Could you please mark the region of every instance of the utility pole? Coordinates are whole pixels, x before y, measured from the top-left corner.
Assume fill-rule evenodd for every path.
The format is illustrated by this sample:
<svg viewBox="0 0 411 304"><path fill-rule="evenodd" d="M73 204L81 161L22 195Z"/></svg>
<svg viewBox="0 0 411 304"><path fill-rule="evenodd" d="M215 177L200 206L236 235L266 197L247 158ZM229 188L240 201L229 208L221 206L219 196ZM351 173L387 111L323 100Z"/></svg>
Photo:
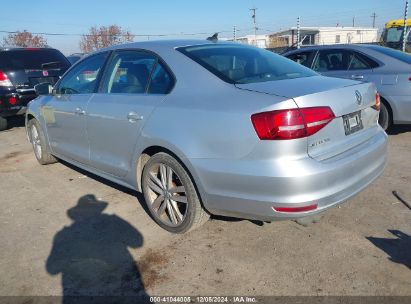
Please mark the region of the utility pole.
<svg viewBox="0 0 411 304"><path fill-rule="evenodd" d="M352 27L355 27L355 15L352 20Z"/></svg>
<svg viewBox="0 0 411 304"><path fill-rule="evenodd" d="M233 29L233 40L235 43L236 39L236 27L234 24Z"/></svg>
<svg viewBox="0 0 411 304"><path fill-rule="evenodd" d="M406 0L405 10L404 19L404 23L403 40L402 50L404 53L406 49L407 35L407 29L408 11L408 0Z"/></svg>
<svg viewBox="0 0 411 304"><path fill-rule="evenodd" d="M297 49L300 49L300 17L298 17L297 20Z"/></svg>
<svg viewBox="0 0 411 304"><path fill-rule="evenodd" d="M373 26L371 27L375 28L376 20L377 16L375 12L371 15L371 18L373 18Z"/></svg>
<svg viewBox="0 0 411 304"><path fill-rule="evenodd" d="M257 29L256 16L256 12L257 8L253 7L255 8L248 9L253 12L252 16L254 25L254 43L257 47L257 31L258 27Z"/></svg>

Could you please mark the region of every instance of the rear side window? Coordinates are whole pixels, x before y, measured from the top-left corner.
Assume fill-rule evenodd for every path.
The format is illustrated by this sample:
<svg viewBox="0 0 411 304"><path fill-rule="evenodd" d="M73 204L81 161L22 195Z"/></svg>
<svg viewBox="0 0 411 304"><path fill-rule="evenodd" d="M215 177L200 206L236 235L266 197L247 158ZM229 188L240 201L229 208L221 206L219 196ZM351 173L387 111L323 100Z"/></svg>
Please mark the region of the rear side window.
<svg viewBox="0 0 411 304"><path fill-rule="evenodd" d="M168 72L160 62L158 62L155 69L152 74L150 85L148 92L148 93L153 94L166 94L170 92L174 84L174 80L170 73Z"/></svg>
<svg viewBox="0 0 411 304"><path fill-rule="evenodd" d="M344 50L340 50L320 50L316 59L313 65L313 69L318 72L335 71L341 71L348 70L351 60L351 52Z"/></svg>
<svg viewBox="0 0 411 304"><path fill-rule="evenodd" d="M178 48L178 50L223 80L229 83L236 83L240 84L262 82L305 77L318 75L309 69L298 64L282 56L273 53L269 51L253 47L234 44L215 44L213 45L203 45Z"/></svg>
<svg viewBox="0 0 411 304"><path fill-rule="evenodd" d="M145 93L149 82L149 78L153 68L157 60L156 56L148 53L137 51L120 51L114 55L109 64L104 75L100 91L102 93L135 93L140 94Z"/></svg>
<svg viewBox="0 0 411 304"><path fill-rule="evenodd" d="M411 64L411 55L407 53L400 51L384 47L378 46L368 46L368 48L383 54L401 61L407 63L407 64Z"/></svg>
<svg viewBox="0 0 411 304"><path fill-rule="evenodd" d="M9 70L22 70L35 69L37 70L45 68L67 68L71 65L66 58L62 53L57 50L53 49L28 49L24 50L16 50L4 51L0 52L0 69Z"/></svg>
<svg viewBox="0 0 411 304"><path fill-rule="evenodd" d="M379 66L379 64L370 58L360 53L356 52L352 52L351 61L349 66L349 70L369 69L371 69L375 68Z"/></svg>

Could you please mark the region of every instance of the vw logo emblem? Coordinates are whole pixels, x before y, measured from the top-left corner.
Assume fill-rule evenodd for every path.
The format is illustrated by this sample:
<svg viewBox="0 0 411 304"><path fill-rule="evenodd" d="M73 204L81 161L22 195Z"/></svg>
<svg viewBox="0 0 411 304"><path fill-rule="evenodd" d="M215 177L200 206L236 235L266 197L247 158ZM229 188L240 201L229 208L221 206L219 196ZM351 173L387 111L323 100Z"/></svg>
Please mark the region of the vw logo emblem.
<svg viewBox="0 0 411 304"><path fill-rule="evenodd" d="M361 93L357 90L356 89L355 94L358 106L359 105L361 105L362 101L362 97Z"/></svg>

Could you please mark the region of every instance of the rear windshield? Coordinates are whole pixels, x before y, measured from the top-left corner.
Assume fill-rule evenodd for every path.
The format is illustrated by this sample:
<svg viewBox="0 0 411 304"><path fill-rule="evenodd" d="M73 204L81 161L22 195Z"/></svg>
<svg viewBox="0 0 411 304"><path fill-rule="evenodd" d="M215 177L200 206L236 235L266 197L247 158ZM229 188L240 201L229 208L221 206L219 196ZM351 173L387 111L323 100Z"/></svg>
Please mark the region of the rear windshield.
<svg viewBox="0 0 411 304"><path fill-rule="evenodd" d="M368 46L368 48L383 54L389 56L406 63L411 64L411 55L401 51L379 46Z"/></svg>
<svg viewBox="0 0 411 304"><path fill-rule="evenodd" d="M16 50L4 51L0 52L0 69L15 70L27 69L60 68L67 68L70 64L63 54L57 50L51 49L31 49L29 50Z"/></svg>
<svg viewBox="0 0 411 304"><path fill-rule="evenodd" d="M271 81L314 76L317 74L311 70L286 58L266 50L260 49L253 47L234 44L217 44L213 45L208 45L194 46L178 48L179 51L198 63L217 76L228 83L241 84Z"/></svg>

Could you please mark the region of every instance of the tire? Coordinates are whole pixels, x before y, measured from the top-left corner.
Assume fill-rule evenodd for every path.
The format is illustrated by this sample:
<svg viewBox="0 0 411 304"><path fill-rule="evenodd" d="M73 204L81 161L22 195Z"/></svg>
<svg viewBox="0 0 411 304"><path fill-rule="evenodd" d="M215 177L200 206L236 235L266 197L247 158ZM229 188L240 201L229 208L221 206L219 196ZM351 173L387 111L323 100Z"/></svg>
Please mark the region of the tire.
<svg viewBox="0 0 411 304"><path fill-rule="evenodd" d="M380 125L385 131L391 126L392 122L390 110L389 110L387 105L383 102L381 102L380 106L379 123Z"/></svg>
<svg viewBox="0 0 411 304"><path fill-rule="evenodd" d="M185 233L201 226L209 219L209 215L203 208L195 187L188 173L180 163L174 158L168 154L162 152L152 156L148 161L144 167L142 177L142 188L147 207L153 220L160 226L166 230L173 233Z"/></svg>
<svg viewBox="0 0 411 304"><path fill-rule="evenodd" d="M7 128L7 119L3 117L0 117L0 131L6 130Z"/></svg>
<svg viewBox="0 0 411 304"><path fill-rule="evenodd" d="M46 140L43 132L37 120L32 118L27 125L30 141L33 147L33 151L38 162L43 165L51 164L57 162L57 159L51 154L49 149L46 143Z"/></svg>

